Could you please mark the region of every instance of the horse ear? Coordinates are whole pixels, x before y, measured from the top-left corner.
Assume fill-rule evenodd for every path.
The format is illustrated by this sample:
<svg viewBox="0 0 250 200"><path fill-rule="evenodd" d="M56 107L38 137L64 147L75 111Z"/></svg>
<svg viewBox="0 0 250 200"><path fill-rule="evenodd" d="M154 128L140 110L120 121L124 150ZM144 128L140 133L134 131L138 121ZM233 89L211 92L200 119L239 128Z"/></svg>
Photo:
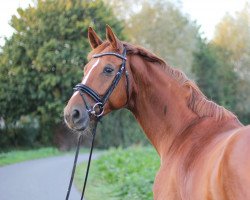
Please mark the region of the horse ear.
<svg viewBox="0 0 250 200"><path fill-rule="evenodd" d="M106 37L107 39L110 43L114 49L120 51L118 50L122 50L122 43L120 41L113 32L110 26L108 25L106 25Z"/></svg>
<svg viewBox="0 0 250 200"><path fill-rule="evenodd" d="M92 48L93 49L97 48L97 47L103 43L103 42L100 38L92 28L93 27L89 27L88 30L88 36L89 42Z"/></svg>

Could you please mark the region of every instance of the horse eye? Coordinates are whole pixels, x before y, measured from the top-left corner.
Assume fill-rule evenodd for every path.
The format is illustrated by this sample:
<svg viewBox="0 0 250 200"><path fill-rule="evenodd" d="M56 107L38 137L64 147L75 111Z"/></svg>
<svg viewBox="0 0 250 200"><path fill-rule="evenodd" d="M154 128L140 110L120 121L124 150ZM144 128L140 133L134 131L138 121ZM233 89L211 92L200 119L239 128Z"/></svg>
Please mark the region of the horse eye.
<svg viewBox="0 0 250 200"><path fill-rule="evenodd" d="M110 74L115 70L109 66L105 66L104 70L102 71L107 74Z"/></svg>

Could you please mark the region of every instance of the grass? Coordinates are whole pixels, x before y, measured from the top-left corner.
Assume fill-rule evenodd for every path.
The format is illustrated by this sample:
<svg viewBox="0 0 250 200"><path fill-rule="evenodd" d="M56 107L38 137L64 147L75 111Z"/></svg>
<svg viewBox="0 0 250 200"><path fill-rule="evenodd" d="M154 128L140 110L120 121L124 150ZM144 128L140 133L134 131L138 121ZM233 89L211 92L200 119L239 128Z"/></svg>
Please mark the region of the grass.
<svg viewBox="0 0 250 200"><path fill-rule="evenodd" d="M0 166L2 166L16 163L25 161L30 160L36 159L49 157L63 155L68 154L72 154L73 157L75 153L75 147L73 150L67 151L60 151L56 148L52 147L43 147L43 148L27 150L14 150L4 153L0 153ZM79 154L80 153L89 153L89 148L85 147L81 147ZM102 151L96 150L96 152L100 152Z"/></svg>
<svg viewBox="0 0 250 200"><path fill-rule="evenodd" d="M55 148L51 147L44 147L46 148L42 148L34 150L16 150L5 153L0 153L0 166L8 165L9 164L13 164L19 162L35 159L47 157L60 155L64 154Z"/></svg>
<svg viewBox="0 0 250 200"><path fill-rule="evenodd" d="M101 155L99 159L92 161L88 182L86 190L86 199L91 200L97 200L101 199L110 200L149 200L153 200L152 188L155 175L159 167L160 161L158 156L154 149L150 147L132 147L127 149L112 149ZM83 179L85 175L86 163L78 165L76 172L76 176L75 183L78 189L81 190L83 183Z"/></svg>

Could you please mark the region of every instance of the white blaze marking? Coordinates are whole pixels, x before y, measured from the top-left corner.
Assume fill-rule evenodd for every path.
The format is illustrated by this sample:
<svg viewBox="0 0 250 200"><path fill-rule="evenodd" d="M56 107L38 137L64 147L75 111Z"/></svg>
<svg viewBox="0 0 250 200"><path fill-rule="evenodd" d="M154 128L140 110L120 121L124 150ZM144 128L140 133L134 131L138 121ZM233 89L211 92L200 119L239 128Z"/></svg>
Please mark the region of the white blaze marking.
<svg viewBox="0 0 250 200"><path fill-rule="evenodd" d="M84 78L82 82L82 84L86 84L87 81L90 75L94 68L98 65L99 61L99 57L98 59L93 65L87 74Z"/></svg>
<svg viewBox="0 0 250 200"><path fill-rule="evenodd" d="M77 92L74 92L72 97L76 96L79 92L80 91L75 91Z"/></svg>

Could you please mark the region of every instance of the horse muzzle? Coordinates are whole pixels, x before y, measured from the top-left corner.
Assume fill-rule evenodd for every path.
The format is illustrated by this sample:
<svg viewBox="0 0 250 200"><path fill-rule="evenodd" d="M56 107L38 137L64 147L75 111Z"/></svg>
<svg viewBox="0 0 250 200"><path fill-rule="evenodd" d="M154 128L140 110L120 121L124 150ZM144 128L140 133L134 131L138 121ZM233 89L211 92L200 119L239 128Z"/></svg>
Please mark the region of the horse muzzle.
<svg viewBox="0 0 250 200"><path fill-rule="evenodd" d="M87 111L84 107L79 105L80 106L74 106L71 108L67 108L67 106L64 110L64 119L68 127L73 130L78 131L82 131L86 129L88 127L89 123L90 120L89 115Z"/></svg>

